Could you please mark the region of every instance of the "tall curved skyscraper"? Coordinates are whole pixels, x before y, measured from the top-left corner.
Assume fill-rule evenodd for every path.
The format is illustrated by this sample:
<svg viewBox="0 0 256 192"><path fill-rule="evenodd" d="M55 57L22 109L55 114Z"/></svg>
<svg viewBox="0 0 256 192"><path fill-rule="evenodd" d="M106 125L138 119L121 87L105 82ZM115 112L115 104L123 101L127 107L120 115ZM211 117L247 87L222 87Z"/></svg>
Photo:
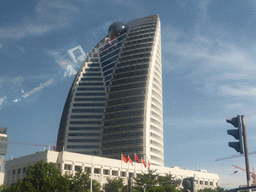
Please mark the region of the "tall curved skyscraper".
<svg viewBox="0 0 256 192"><path fill-rule="evenodd" d="M65 104L60 124L57 142L57 151L68 151L87 154L95 154L105 157L117 159L121 159L121 153L128 155L133 158L135 153L145 160L149 160L152 165L164 165L163 134L162 86L161 38L160 20L158 15L154 15L135 20L125 24L121 22L113 23L109 28L108 35L93 48L78 72L72 85Z"/></svg>

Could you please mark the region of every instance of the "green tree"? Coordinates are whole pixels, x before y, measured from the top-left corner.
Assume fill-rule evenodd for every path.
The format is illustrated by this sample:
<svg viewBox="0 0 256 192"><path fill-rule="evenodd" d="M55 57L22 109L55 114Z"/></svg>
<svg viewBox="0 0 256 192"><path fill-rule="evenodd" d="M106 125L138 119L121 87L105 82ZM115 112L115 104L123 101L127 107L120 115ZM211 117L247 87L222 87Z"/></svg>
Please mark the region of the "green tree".
<svg viewBox="0 0 256 192"><path fill-rule="evenodd" d="M81 168L78 172L77 170L76 172L73 176L72 172L66 173L64 177L69 181L69 188L70 192L76 191L87 192L89 189L90 191L90 174L86 173L87 174L83 173L82 172Z"/></svg>
<svg viewBox="0 0 256 192"><path fill-rule="evenodd" d="M5 185L1 185L0 188L0 192L9 192L10 191L9 187Z"/></svg>
<svg viewBox="0 0 256 192"><path fill-rule="evenodd" d="M214 189L210 188L206 188L198 190L198 192L225 192L228 190L221 187L217 186L219 187L217 187Z"/></svg>
<svg viewBox="0 0 256 192"><path fill-rule="evenodd" d="M70 172L65 174L65 176L64 176L69 182L69 191L72 192L78 192L76 191L83 192L89 192L90 190L91 179L90 178L90 173L84 173L81 169L77 171L76 172L74 175ZM93 180L92 186L93 192L101 192L100 188L100 184L97 181Z"/></svg>
<svg viewBox="0 0 256 192"><path fill-rule="evenodd" d="M215 187L215 191L218 192L226 192L228 190L221 187L219 185L216 189Z"/></svg>
<svg viewBox="0 0 256 192"><path fill-rule="evenodd" d="M178 179L174 179L176 178L171 175L167 174L164 176L158 176L158 183L162 183L163 184L159 184L164 187L167 192L176 191L176 188L179 187L182 181Z"/></svg>
<svg viewBox="0 0 256 192"><path fill-rule="evenodd" d="M127 186L124 186L123 181L123 179L121 178L115 178L111 179L109 176L107 179L107 183L105 184L103 188L105 191L106 192L119 192L125 190L126 187L127 189Z"/></svg>
<svg viewBox="0 0 256 192"><path fill-rule="evenodd" d="M56 190L60 191L64 191L68 192L69 186L69 182L66 178L62 176L60 170L55 167L57 166L53 163L47 163L42 160L35 164L27 167L26 174L26 178L25 178L21 181L20 179L17 184L16 184L9 188L11 192L21 191L32 192L55 192Z"/></svg>
<svg viewBox="0 0 256 192"><path fill-rule="evenodd" d="M136 178L134 178L135 187L134 188L139 191L143 191L143 186L145 185L152 184L150 185L157 183L157 179L158 175L154 172L156 172L156 170L149 170L149 172L148 173L144 173L140 176Z"/></svg>
<svg viewBox="0 0 256 192"><path fill-rule="evenodd" d="M176 188L180 185L181 181L177 180L175 180L175 177L170 176L172 175L159 176L156 172L156 170L149 170L149 172L147 173L143 173L140 177L136 178L134 178L135 187L133 188L137 191L143 191L143 187L146 185L148 185L146 191L151 192L174 192L181 191L181 190Z"/></svg>
<svg viewBox="0 0 256 192"><path fill-rule="evenodd" d="M198 192L215 192L215 190L210 188L206 188L198 190Z"/></svg>

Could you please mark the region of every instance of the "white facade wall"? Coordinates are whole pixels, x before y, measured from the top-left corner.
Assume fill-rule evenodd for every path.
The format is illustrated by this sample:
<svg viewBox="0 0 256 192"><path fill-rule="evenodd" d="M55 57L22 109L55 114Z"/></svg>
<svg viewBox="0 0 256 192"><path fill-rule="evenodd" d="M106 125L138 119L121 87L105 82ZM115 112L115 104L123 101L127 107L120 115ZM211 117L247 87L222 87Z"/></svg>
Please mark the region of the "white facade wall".
<svg viewBox="0 0 256 192"><path fill-rule="evenodd" d="M5 173L1 172L0 173L0 185L3 185L4 183L4 179Z"/></svg>
<svg viewBox="0 0 256 192"><path fill-rule="evenodd" d="M164 147L163 138L163 120L162 85L162 73L161 50L161 30L160 21L158 18L156 29L156 33L153 46L152 55L152 62L150 71L149 75L149 79L148 91L149 91L147 103L148 108L147 113L148 117L146 119L148 123L147 130L147 154L149 154L147 157L151 164L159 165L164 166L164 150L163 145ZM150 141L154 141L160 144L159 146L155 144Z"/></svg>
<svg viewBox="0 0 256 192"><path fill-rule="evenodd" d="M128 175L135 177L139 174L148 172L148 169L141 164L133 163L133 167L131 164L127 164L120 160L106 158L95 156L81 154L68 152L45 151L27 156L26 156L11 160L6 162L5 169L6 174L5 177L4 184L9 186L14 183L17 183L18 179L22 179L26 176L23 172L25 168L43 159L46 162L52 162L57 164L56 166L60 169L63 175L67 171L75 172L76 168L82 168L83 172L84 171L94 172L92 174L93 179L97 180L102 186L106 183L106 178L109 177L113 178L119 176L123 178L127 185ZM195 177L195 185L196 189L209 188L216 188L219 184L219 179L218 174L208 173L204 170L195 171L182 169L178 167L165 167L155 166L151 165L150 169L155 170L155 168L160 175L170 174L178 179L182 179L188 177Z"/></svg>

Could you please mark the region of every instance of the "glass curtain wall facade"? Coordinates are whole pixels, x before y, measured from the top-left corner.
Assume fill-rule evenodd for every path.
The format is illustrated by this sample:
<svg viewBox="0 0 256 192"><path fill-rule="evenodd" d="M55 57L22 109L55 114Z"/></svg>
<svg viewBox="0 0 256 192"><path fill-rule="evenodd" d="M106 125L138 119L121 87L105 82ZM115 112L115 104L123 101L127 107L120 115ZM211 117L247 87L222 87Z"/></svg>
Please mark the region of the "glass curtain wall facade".
<svg viewBox="0 0 256 192"><path fill-rule="evenodd" d="M57 152L62 150L87 154L94 154L116 159L121 159L121 153L129 156L134 160L134 153L145 160L149 160L151 164L164 166L163 135L162 87L161 39L160 19L158 15L154 15L132 21L126 24L119 22L112 24L109 29L109 33L91 52L81 67L71 87L63 112L58 135L57 146Z"/></svg>

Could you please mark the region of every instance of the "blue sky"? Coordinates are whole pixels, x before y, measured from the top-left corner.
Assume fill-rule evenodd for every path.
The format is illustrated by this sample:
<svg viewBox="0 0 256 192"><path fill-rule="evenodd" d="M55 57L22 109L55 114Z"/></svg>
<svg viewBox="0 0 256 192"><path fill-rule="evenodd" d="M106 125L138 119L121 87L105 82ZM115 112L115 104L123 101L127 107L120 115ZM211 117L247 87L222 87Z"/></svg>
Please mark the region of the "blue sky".
<svg viewBox="0 0 256 192"><path fill-rule="evenodd" d="M6 1L0 0L0 126L7 127L9 140L13 142L53 145L57 138L58 129L61 115L67 95L74 77L74 72L80 68L74 65L69 69L59 61L56 53L63 47L73 43L81 46L86 54L106 35L109 25L117 21L127 22L145 16L159 14L161 22L162 41L163 81L165 166L177 166L188 169L205 169L211 172L219 174L222 187L228 187L229 175L236 171L232 164L245 168L244 158L238 158L215 162L215 159L238 154L234 149L228 147L228 142L236 140L231 136L227 135L227 129L232 129L232 125L226 123L225 119L239 114L245 116L247 130L249 151L256 151L256 130L254 126L256 122L255 102L256 98L256 79L254 74L256 69L256 40L255 36L256 28L256 3L252 1L214 0L216 1L198 0L142 0L138 1L106 0L44 0L25 1L12 0ZM43 147L9 144L6 159L13 157L18 157L43 150ZM231 176L233 187L247 183L245 172L239 170L236 174ZM254 167L255 155L250 155L250 168Z"/></svg>

